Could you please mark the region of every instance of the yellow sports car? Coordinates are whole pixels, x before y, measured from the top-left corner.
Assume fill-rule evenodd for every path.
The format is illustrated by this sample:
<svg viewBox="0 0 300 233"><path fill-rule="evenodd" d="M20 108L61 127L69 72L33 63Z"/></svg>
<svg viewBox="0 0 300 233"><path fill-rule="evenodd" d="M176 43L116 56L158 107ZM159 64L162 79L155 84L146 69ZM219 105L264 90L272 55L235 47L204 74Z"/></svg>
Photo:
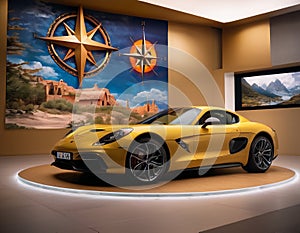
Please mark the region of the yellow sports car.
<svg viewBox="0 0 300 233"><path fill-rule="evenodd" d="M123 174L126 178L143 183L151 183L160 179L169 171L181 171L187 169L203 169L242 166L247 172L264 172L268 170L278 153L278 143L276 133L273 129L260 123L252 122L233 112L213 107L184 107L165 110L150 117L135 125L92 125L80 127L68 134L56 144L52 152L55 160L52 164L58 168L86 172L91 172L95 174Z"/></svg>

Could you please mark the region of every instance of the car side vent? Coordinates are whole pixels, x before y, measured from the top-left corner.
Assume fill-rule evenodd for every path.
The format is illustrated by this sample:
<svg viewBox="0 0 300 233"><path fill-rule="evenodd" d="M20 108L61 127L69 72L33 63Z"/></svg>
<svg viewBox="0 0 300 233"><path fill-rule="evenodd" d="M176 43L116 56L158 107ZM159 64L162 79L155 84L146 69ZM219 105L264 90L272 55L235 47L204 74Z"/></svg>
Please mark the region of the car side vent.
<svg viewBox="0 0 300 233"><path fill-rule="evenodd" d="M180 138L179 138L175 140L183 149L190 153L191 153L191 152L187 143L186 143Z"/></svg>
<svg viewBox="0 0 300 233"><path fill-rule="evenodd" d="M230 154L234 154L241 151L241 150L245 149L246 145L247 147L248 139L244 137L238 137L240 138L236 138L231 140L229 145L230 153Z"/></svg>

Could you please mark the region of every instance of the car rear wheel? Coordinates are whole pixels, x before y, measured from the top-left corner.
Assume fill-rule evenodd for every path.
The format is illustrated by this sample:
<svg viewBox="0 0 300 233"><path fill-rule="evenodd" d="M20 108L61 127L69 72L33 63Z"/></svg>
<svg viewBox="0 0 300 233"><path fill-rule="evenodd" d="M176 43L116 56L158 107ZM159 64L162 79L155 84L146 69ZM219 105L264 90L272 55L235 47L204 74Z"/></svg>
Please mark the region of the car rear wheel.
<svg viewBox="0 0 300 233"><path fill-rule="evenodd" d="M273 145L271 141L267 137L263 136L258 136L258 137L254 139L251 145L248 161L247 165L243 168L247 171L250 172L256 172L260 173L264 172L268 170L272 163L274 152Z"/></svg>
<svg viewBox="0 0 300 233"><path fill-rule="evenodd" d="M138 142L134 141L129 150L127 158L127 167L126 171L131 180L136 181L140 183L152 183L159 180L163 176L167 170L167 154L162 144L157 141L153 139L143 139Z"/></svg>

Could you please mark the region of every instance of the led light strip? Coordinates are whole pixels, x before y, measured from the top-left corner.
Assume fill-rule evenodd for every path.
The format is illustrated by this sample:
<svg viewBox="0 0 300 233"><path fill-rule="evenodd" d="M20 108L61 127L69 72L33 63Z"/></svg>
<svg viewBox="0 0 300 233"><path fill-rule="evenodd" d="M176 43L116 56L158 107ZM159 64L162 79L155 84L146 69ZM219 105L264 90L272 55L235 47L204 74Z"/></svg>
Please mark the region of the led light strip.
<svg viewBox="0 0 300 233"><path fill-rule="evenodd" d="M237 189L225 190L217 191L199 192L177 193L145 193L117 192L113 192L90 190L83 190L59 187L42 184L30 181L23 178L18 175L20 173L17 173L16 178L19 183L28 187L35 188L40 189L38 190L53 191L62 194L76 194L82 196L82 195L92 197L109 197L132 198L140 197L143 198L176 198L199 197L211 197L222 196L232 194L247 194L264 190L269 189L281 187L284 185L297 182L299 181L299 177L297 172L293 170L295 174L294 176L286 180L270 184L252 187Z"/></svg>

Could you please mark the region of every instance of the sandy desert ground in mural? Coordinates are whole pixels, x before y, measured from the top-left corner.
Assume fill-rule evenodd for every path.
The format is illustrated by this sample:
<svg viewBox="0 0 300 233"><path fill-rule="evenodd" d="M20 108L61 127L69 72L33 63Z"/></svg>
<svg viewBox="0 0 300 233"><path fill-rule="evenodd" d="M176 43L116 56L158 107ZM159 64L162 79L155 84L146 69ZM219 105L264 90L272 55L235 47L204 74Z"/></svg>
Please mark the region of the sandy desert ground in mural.
<svg viewBox="0 0 300 233"><path fill-rule="evenodd" d="M146 114L140 115L140 113L121 107L108 107L102 109L98 108L93 112L84 111L77 113L59 112L62 114L54 114L38 110L31 112L26 113L26 112L15 114L11 114L7 116L5 122L6 128L11 129L21 128L32 129L61 129L82 126L80 125L95 124L103 124L107 125L114 124L134 124L138 122L143 119L152 115L157 112L149 112ZM147 105L140 107L147 107Z"/></svg>
<svg viewBox="0 0 300 233"><path fill-rule="evenodd" d="M20 127L40 129L52 128L54 129L63 128L67 128L72 118L72 114L70 113L62 115L54 114L52 114L40 111L35 111L37 112L13 116L14 117L7 117L6 120L6 124L14 124L19 126Z"/></svg>

